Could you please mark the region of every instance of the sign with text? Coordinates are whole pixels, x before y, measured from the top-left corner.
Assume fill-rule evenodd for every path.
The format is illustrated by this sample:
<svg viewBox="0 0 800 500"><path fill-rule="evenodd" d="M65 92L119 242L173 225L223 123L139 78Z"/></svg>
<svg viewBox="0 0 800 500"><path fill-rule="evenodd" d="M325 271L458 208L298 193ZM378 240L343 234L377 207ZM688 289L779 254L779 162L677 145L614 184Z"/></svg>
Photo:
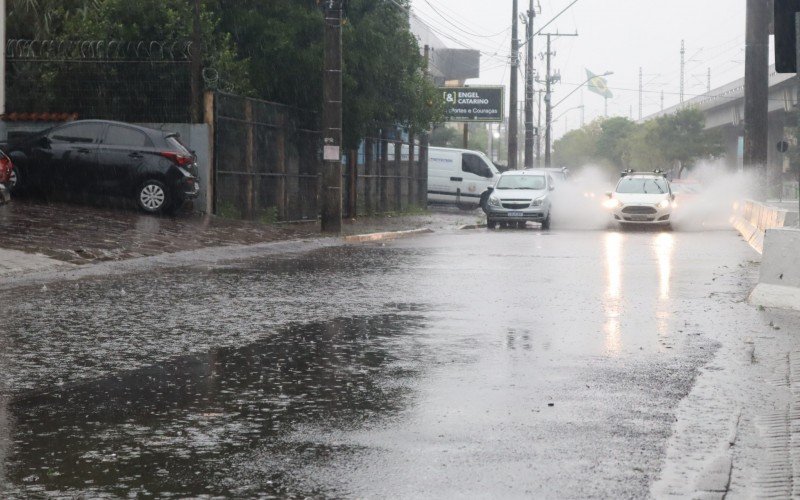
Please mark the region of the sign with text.
<svg viewBox="0 0 800 500"><path fill-rule="evenodd" d="M504 87L445 87L440 89L445 103L445 121L452 122L502 122L504 118Z"/></svg>

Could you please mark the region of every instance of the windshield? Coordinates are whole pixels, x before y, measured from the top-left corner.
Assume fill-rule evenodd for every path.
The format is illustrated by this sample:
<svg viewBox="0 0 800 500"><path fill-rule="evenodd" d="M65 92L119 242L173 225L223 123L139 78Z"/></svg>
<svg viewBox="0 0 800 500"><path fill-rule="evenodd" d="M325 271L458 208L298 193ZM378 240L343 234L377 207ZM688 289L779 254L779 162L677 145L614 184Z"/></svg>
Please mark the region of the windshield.
<svg viewBox="0 0 800 500"><path fill-rule="evenodd" d="M546 188L546 178L542 175L507 175L500 178L496 187L498 189L519 189L542 190Z"/></svg>
<svg viewBox="0 0 800 500"><path fill-rule="evenodd" d="M662 178L652 177L627 177L620 180L616 190L618 193L633 194L665 194L669 192L666 180Z"/></svg>

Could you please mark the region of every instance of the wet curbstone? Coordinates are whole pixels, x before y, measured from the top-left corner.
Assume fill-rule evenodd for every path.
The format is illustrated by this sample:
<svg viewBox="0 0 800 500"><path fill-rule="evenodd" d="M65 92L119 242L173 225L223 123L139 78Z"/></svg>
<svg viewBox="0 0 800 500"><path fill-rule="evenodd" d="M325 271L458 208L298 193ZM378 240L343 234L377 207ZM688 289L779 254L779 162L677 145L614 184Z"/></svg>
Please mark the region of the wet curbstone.
<svg viewBox="0 0 800 500"><path fill-rule="evenodd" d="M358 243L382 241L397 239L401 238L433 233L434 231L427 228L421 229L401 231L384 232L367 234L346 236L343 238L346 243Z"/></svg>

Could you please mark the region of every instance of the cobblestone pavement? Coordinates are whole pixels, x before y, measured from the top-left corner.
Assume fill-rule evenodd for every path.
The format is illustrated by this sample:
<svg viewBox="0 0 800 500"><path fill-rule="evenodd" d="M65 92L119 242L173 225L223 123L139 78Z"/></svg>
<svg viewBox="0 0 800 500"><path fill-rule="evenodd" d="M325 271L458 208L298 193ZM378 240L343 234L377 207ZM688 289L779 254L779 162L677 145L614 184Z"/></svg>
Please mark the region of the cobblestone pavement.
<svg viewBox="0 0 800 500"><path fill-rule="evenodd" d="M10 204L0 207L0 250L12 250L36 254L72 264L86 264L98 262L122 260L211 247L251 244L316 237L321 233L318 222L287 224L265 224L185 213L169 217L150 216L130 209L105 206L89 206L63 202L49 202L27 199L15 199ZM368 217L345 221L343 233L347 235L430 227L435 229L454 228L464 224L474 224L479 218L479 212L445 211L421 214L379 217Z"/></svg>

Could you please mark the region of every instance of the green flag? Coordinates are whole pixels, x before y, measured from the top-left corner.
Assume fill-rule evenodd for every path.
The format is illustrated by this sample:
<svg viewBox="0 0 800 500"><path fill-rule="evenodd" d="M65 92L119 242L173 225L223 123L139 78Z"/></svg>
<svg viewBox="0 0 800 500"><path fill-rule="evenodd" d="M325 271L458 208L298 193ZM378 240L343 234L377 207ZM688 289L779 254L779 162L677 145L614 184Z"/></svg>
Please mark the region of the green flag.
<svg viewBox="0 0 800 500"><path fill-rule="evenodd" d="M604 77L596 75L587 69L586 70L589 90L602 96L607 99L613 97L613 94L608 87L606 79Z"/></svg>

